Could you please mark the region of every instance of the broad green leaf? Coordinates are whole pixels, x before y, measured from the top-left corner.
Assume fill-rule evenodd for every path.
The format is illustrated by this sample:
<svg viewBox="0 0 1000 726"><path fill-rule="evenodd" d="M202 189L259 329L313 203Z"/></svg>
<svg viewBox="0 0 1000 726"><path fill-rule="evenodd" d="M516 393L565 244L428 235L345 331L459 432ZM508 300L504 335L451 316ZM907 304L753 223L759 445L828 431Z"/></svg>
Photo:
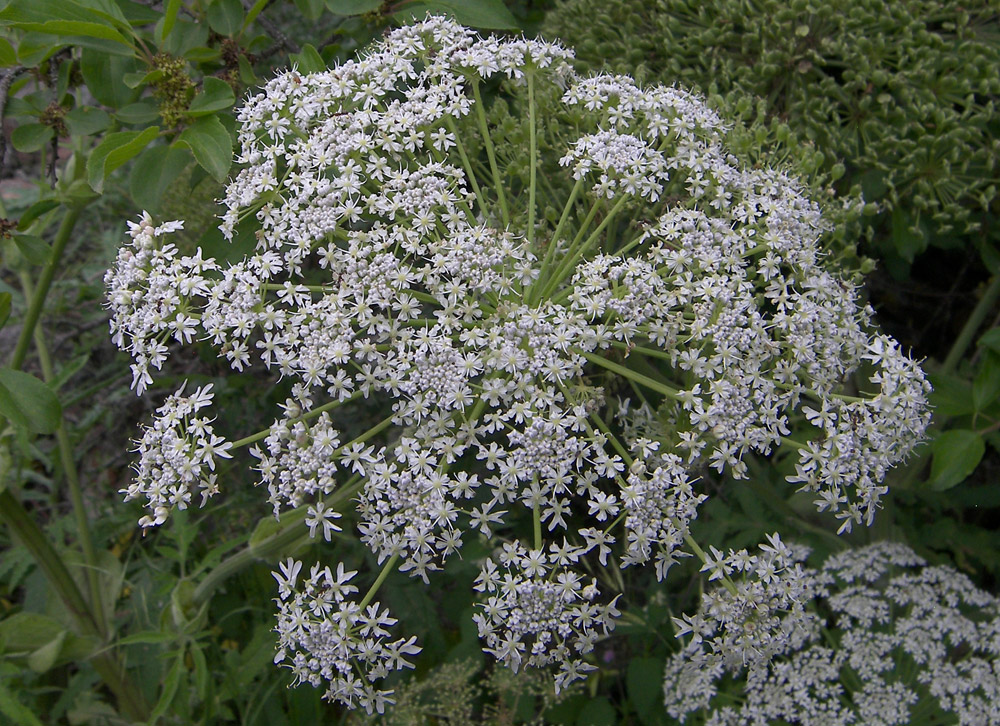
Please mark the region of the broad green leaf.
<svg viewBox="0 0 1000 726"><path fill-rule="evenodd" d="M421 16L428 11L439 13L443 12L452 15L458 22L471 27L495 29L515 29L519 27L515 18L506 7L502 0L425 0L400 11L408 16Z"/></svg>
<svg viewBox="0 0 1000 726"><path fill-rule="evenodd" d="M946 490L962 482L975 470L983 456L985 449L985 442L977 432L970 430L951 430L939 434L931 444L933 455L930 478L930 486L937 491Z"/></svg>
<svg viewBox="0 0 1000 726"><path fill-rule="evenodd" d="M58 200L50 198L38 201L29 207L21 216L18 223L18 231L25 231L36 219L60 205Z"/></svg>
<svg viewBox="0 0 1000 726"><path fill-rule="evenodd" d="M178 635L174 633L162 631L142 631L117 640L116 644L120 645L143 644L161 644L173 642L178 639Z"/></svg>
<svg viewBox="0 0 1000 726"><path fill-rule="evenodd" d="M145 150L140 154L131 170L129 182L130 193L137 206L154 214L158 212L166 192L189 163L191 156L187 150L165 146L157 146Z"/></svg>
<svg viewBox="0 0 1000 726"><path fill-rule="evenodd" d="M5 325L10 316L12 301L12 297L11 292L0 292L0 330Z"/></svg>
<svg viewBox="0 0 1000 726"><path fill-rule="evenodd" d="M583 706L576 722L577 726L614 726L618 723L616 711L607 698L603 697L598 697L590 700Z"/></svg>
<svg viewBox="0 0 1000 726"><path fill-rule="evenodd" d="M629 661L626 682L629 701L644 721L648 713L655 710L662 698L662 690L664 666L663 660L658 658L634 658Z"/></svg>
<svg viewBox="0 0 1000 726"><path fill-rule="evenodd" d="M964 378L950 374L932 373L928 375L932 386L932 390L929 396L929 401L937 416L952 417L975 413L972 385Z"/></svg>
<svg viewBox="0 0 1000 726"><path fill-rule="evenodd" d="M327 67L325 62L313 46L309 44L305 44L300 53L291 55L292 62L301 73L314 73L324 71Z"/></svg>
<svg viewBox="0 0 1000 726"><path fill-rule="evenodd" d="M322 15L324 8L324 0L294 0L295 5L305 18L311 21L315 21Z"/></svg>
<svg viewBox="0 0 1000 726"><path fill-rule="evenodd" d="M152 100L146 99L136 103L129 104L119 110L115 115L122 123L133 125L146 125L156 120L160 117L159 108Z"/></svg>
<svg viewBox="0 0 1000 726"><path fill-rule="evenodd" d="M81 50L80 69L88 90L96 98L99 103L112 109L121 109L137 99L140 91L128 87L122 79L129 73L140 71L145 67L136 59L131 57L111 56L89 48Z"/></svg>
<svg viewBox="0 0 1000 726"><path fill-rule="evenodd" d="M1000 327L990 330L982 336L980 338L977 343L978 346L984 347L996 353L1000 353Z"/></svg>
<svg viewBox="0 0 1000 726"><path fill-rule="evenodd" d="M7 719L4 723L8 723L12 726L43 726L41 722L28 707L21 703L17 696L7 688L5 680L0 680L0 714Z"/></svg>
<svg viewBox="0 0 1000 726"><path fill-rule="evenodd" d="M162 70L156 69L143 72L142 70L125 74L122 79L125 84L130 88L135 89L142 87L161 79L164 75Z"/></svg>
<svg viewBox="0 0 1000 726"><path fill-rule="evenodd" d="M40 150L48 144L54 136L54 132L51 127L38 123L29 123L16 127L11 134L11 142L15 149L24 153L32 153Z"/></svg>
<svg viewBox="0 0 1000 726"><path fill-rule="evenodd" d="M89 107L79 107L73 109L66 114L65 121L68 129L73 136L86 136L101 132L108 128L111 122L111 118L105 110Z"/></svg>
<svg viewBox="0 0 1000 726"><path fill-rule="evenodd" d="M24 657L29 656L53 641L62 633L66 635L57 656L61 662L87 657L94 649L97 644L96 638L89 636L80 636L66 630L66 625L50 616L22 611L0 621L0 652L7 655Z"/></svg>
<svg viewBox="0 0 1000 726"><path fill-rule="evenodd" d="M37 433L53 433L60 423L62 411L58 398L46 384L32 375L6 367L0 369L0 413L15 425Z"/></svg>
<svg viewBox="0 0 1000 726"><path fill-rule="evenodd" d="M36 265L40 265L44 264L50 259L51 249L41 238L31 235L17 234L13 236L15 244L20 252L29 263Z"/></svg>
<svg viewBox="0 0 1000 726"><path fill-rule="evenodd" d="M121 45L131 52L134 47L115 29L106 25L90 22L52 20L39 23L30 22L16 23L10 24L22 30L38 32L51 35L73 39L82 37L87 38L95 38L112 41Z"/></svg>
<svg viewBox="0 0 1000 726"><path fill-rule="evenodd" d="M358 15L378 10L382 4L381 0L326 0L327 8L333 13L340 15Z"/></svg>
<svg viewBox="0 0 1000 726"><path fill-rule="evenodd" d="M208 45L210 29L207 23L192 22L178 18L172 33L169 37L165 39L160 49L161 51L177 57L184 57L191 49Z"/></svg>
<svg viewBox="0 0 1000 726"><path fill-rule="evenodd" d="M216 116L208 116L200 119L181 133L174 145L190 148L200 166L210 173L215 180L221 182L225 180L232 162L232 138Z"/></svg>
<svg viewBox="0 0 1000 726"><path fill-rule="evenodd" d="M17 62L17 54L11 43L5 37L0 37L0 67L7 67L15 65Z"/></svg>
<svg viewBox="0 0 1000 726"><path fill-rule="evenodd" d="M244 10L239 0L216 0L208 7L207 16L209 26L220 35L230 37L238 33L242 29L244 18Z"/></svg>
<svg viewBox="0 0 1000 726"><path fill-rule="evenodd" d="M203 82L203 91L192 100L187 112L189 116L195 117L208 115L231 107L235 102L235 95L230 85L221 79L210 77L206 77Z"/></svg>
<svg viewBox="0 0 1000 726"><path fill-rule="evenodd" d="M254 72L251 64L245 56L241 55L238 59L239 73L241 82L248 86L253 86L257 84L258 80Z"/></svg>
<svg viewBox="0 0 1000 726"><path fill-rule="evenodd" d="M155 126L141 131L126 131L109 134L102 143L93 150L87 164L88 182L95 192L99 193L103 191L104 182L111 173L136 155L158 136L159 128Z"/></svg>
<svg viewBox="0 0 1000 726"><path fill-rule="evenodd" d="M69 44L65 39L60 39L54 36L38 33L25 33L19 41L17 49L17 61L25 67L34 68L46 60L64 47Z"/></svg>
<svg viewBox="0 0 1000 726"><path fill-rule="evenodd" d="M56 663L68 634L67 630L61 630L53 639L30 654L27 659L28 667L38 673L44 673L51 669Z"/></svg>
<svg viewBox="0 0 1000 726"><path fill-rule="evenodd" d="M980 362L973 384L973 400L977 411L983 411L995 402L1000 392L1000 355L988 349Z"/></svg>

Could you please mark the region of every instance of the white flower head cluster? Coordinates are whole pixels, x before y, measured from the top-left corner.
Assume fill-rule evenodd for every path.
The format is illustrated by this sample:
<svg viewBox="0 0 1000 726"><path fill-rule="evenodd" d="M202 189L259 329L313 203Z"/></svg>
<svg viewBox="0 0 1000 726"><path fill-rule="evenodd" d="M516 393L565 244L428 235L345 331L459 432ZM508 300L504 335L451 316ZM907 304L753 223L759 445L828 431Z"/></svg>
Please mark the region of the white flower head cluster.
<svg viewBox="0 0 1000 726"><path fill-rule="evenodd" d="M783 446L804 401L865 422L861 433L827 428L801 451L803 483L849 526L876 511L886 470L909 454L927 423L924 374L891 342L870 333L871 311L857 304L856 291L825 267L820 242L827 229L818 206L804 197L795 181L768 169L746 169L725 150L722 121L698 97L676 88L642 88L624 76L574 77L567 62L572 53L556 44L520 38L481 38L447 18L432 17L388 34L362 57L318 74L282 73L246 102L239 115L239 171L226 190L221 229L230 238L251 236L255 249L242 260L224 264L182 256L168 237L177 226L140 222L107 278L115 341L133 356L136 387L141 393L165 358L167 341L209 340L237 372L258 363L292 385L292 396L269 431L249 437L273 509L308 506L310 531L330 537L344 508L323 498L356 496L357 531L380 563L426 580L473 535L495 539L531 522L532 546L503 564L513 588L485 590L506 613L537 606L542 620L521 620L517 632L480 613L487 648L512 664L560 663L562 684L586 670L584 656L596 632L611 628L612 599L583 584L577 569L654 563L660 578L684 551L701 500L692 472L705 463L739 478L746 475L745 456ZM512 184L494 147L480 87L495 74L505 79L504 92L531 107L543 84L563 107L536 117L537 137L561 139L567 182ZM346 408L360 397L382 401L389 418L350 439ZM841 391L868 355L880 393L851 397ZM674 437L628 436L630 416L655 417ZM608 387L635 390L637 398L609 404ZM544 205L564 209L553 229L537 213ZM535 566L557 575L538 582ZM553 642L555 655L533 651ZM147 446L143 459L161 455Z"/></svg>
<svg viewBox="0 0 1000 726"><path fill-rule="evenodd" d="M557 692L596 667L582 660L582 656L592 651L596 640L613 630L613 620L620 614L615 607L616 598L606 605L595 601L599 593L595 579L588 584L568 566L577 563L586 550L568 544L552 545L549 552L529 550L517 542L505 545L499 557L500 567L491 559L486 559L474 589L486 593L488 597L474 617L480 636L486 643L484 650L516 671L523 665L534 666L560 665L554 682Z"/></svg>
<svg viewBox="0 0 1000 726"><path fill-rule="evenodd" d="M172 509L186 509L195 493L201 495L201 506L219 491L215 470L217 459L229 459L232 443L215 434L211 418L193 415L212 404L213 397L213 383L197 389L190 395L184 395L185 383L157 409L153 425L145 428L142 438L134 443L140 459L134 467L136 476L127 488L121 491L127 501L142 498L149 513L138 521L143 528L163 524Z"/></svg>
<svg viewBox="0 0 1000 726"><path fill-rule="evenodd" d="M350 597L358 591L350 582L358 572L348 571L340 564L335 574L327 567L313 566L308 577L299 585L297 580L303 564L290 558L273 574L279 585L277 633L279 640L275 663L289 662L297 682L307 682L314 686L326 685L326 697L352 707L359 705L369 713L384 711L385 705L392 703L392 691L376 689L375 684L396 670L414 667L407 659L420 653L414 637L389 640L390 628L398 622L378 603L356 602Z"/></svg>
<svg viewBox="0 0 1000 726"><path fill-rule="evenodd" d="M818 593L822 618L805 630L794 624L801 637L789 639L775 651L773 659L743 671L739 665L710 664L708 669L700 667L700 650L687 647L666 665L665 694L668 712L683 722L703 722L719 726L760 725L782 722L807 726L861 724L892 726L925 722L920 719L938 712L963 726L981 726L1000 722L1000 600L976 588L967 577L946 566L929 566L903 544L884 542L830 556L819 571L806 571ZM740 693L728 692L716 700L723 672L734 673Z"/></svg>

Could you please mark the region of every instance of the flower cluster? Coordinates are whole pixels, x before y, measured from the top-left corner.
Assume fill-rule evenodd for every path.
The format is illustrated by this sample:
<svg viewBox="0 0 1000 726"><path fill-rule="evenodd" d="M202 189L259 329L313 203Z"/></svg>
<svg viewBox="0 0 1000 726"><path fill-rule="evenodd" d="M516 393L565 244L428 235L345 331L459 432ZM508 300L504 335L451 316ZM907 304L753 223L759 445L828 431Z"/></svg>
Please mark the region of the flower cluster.
<svg viewBox="0 0 1000 726"><path fill-rule="evenodd" d="M930 567L903 544L885 542L829 557L819 571L807 570L804 577L819 594L820 611L828 614L826 623L818 618L803 628L799 616L783 627L799 634L770 649L777 657L747 669L737 681L741 691L736 706L731 692L716 700L722 672L741 673L740 663L701 665L704 652L694 641L668 663L665 681L666 704L670 714L686 723L695 711L705 709L706 723L763 725L779 721L805 725L865 723L886 726L919 722L920 716L940 709L967 726L1000 723L1000 600L976 588L967 577L945 566Z"/></svg>
<svg viewBox="0 0 1000 726"><path fill-rule="evenodd" d="M807 444L847 457L849 445L865 448L852 481L818 461L802 483L848 524L875 510L886 470L907 455L927 425L924 376L890 340L872 336L869 310L859 305L854 288L825 266L820 244L828 225L794 180L765 168L745 169L722 145L721 121L699 98L675 88L641 88L627 77L575 78L568 68L568 50L539 40L479 38L447 18L431 18L393 32L359 59L317 74L282 73L240 111L240 171L227 187L221 228L228 237L251 235L255 248L243 259L224 266L183 257L146 221L107 277L117 342L134 356L140 391L165 354L164 337L176 326L214 344L238 372L257 361L291 385L283 415L266 431L248 438L275 513L286 507L309 506L308 527L329 537L341 512L322 497L357 492L357 532L385 569L398 568L426 580L473 535L519 541L521 526L534 533L530 548L509 544L499 564L484 564L479 626L488 651L514 666L558 664L562 686L588 669L583 655L613 623L614 599L585 584L576 569L654 563L660 578L690 543L689 526L704 495L696 491L694 469L704 464L745 477L745 456L784 446L791 418L808 414L802 400L867 421L862 434L823 429L824 438ZM482 82L497 73L507 79L504 92L532 104L538 89L561 94L564 113L537 119L539 137L561 137L570 182L507 186L481 100ZM382 401L389 417L347 441L350 419L340 412L361 397ZM844 386L868 355L881 393L851 397ZM326 661L324 640L299 638L305 663ZM672 436L631 435L644 417L660 422ZM183 273L194 276L180 297L162 282ZM552 227L535 213L544 205L564 209ZM332 612L321 608L310 616L336 630ZM770 567L792 572L782 549ZM748 585L743 599L757 603L763 594ZM632 388L636 399L608 396Z"/></svg>
<svg viewBox="0 0 1000 726"><path fill-rule="evenodd" d="M571 569L586 552L586 548L575 547L564 541L561 545L551 545L549 554L539 549L529 550L516 542L504 546L499 566L491 559L486 559L474 589L489 595L474 618L486 646L484 650L516 671L523 665L533 666L560 665L555 680L556 692L596 667L583 661L581 656L592 651L597 638L613 630L613 620L619 615L614 600L604 605L594 602L598 594L596 579L585 585L582 576Z"/></svg>
<svg viewBox="0 0 1000 726"><path fill-rule="evenodd" d="M185 383L157 409L153 425L145 428L142 438L136 442L135 450L140 456L139 462L134 466L136 474L129 486L121 491L125 496L125 501L142 498L149 513L140 519L139 524L143 527L163 524L172 509L186 509L195 493L202 495L201 506L219 491L215 470L217 459L229 459L232 443L215 434L211 419L193 414L211 405L213 398L212 383L197 389L190 395L184 396Z"/></svg>
<svg viewBox="0 0 1000 726"><path fill-rule="evenodd" d="M367 598L358 603L350 598L358 589L349 583L358 572L348 571L340 564L335 574L327 567L313 566L308 577L299 586L297 580L303 564L290 558L273 574L279 586L277 631L279 640L275 663L289 662L297 682L307 682L314 686L326 685L326 697L352 707L359 705L369 712L383 712L386 704L392 704L391 690L378 690L374 684L396 670L414 667L407 659L421 652L413 637L389 641L390 629L397 621L377 602L368 604Z"/></svg>

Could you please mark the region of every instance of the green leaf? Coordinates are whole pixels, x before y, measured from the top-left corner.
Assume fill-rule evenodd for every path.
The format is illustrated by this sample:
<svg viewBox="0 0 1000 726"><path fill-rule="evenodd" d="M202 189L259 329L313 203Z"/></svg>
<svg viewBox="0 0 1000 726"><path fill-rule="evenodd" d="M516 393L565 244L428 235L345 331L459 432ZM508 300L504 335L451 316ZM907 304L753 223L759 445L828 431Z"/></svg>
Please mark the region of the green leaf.
<svg viewBox="0 0 1000 726"><path fill-rule="evenodd" d="M0 37L0 67L7 67L16 65L17 61L17 55L15 50L11 43L4 37Z"/></svg>
<svg viewBox="0 0 1000 726"><path fill-rule="evenodd" d="M977 432L970 430L951 430L939 434L931 444L933 455L930 478L930 486L937 491L944 491L962 482L975 470L983 456L985 449L985 442Z"/></svg>
<svg viewBox="0 0 1000 726"><path fill-rule="evenodd" d="M1000 355L988 349L978 367L973 386L973 399L977 412L983 411L995 402L1000 391Z"/></svg>
<svg viewBox="0 0 1000 726"><path fill-rule="evenodd" d="M952 417L975 413L976 408L974 403L972 385L962 377L950 374L933 373L928 375L933 388L928 400L934 409L936 416Z"/></svg>
<svg viewBox="0 0 1000 726"><path fill-rule="evenodd" d="M17 51L19 64L32 68L36 67L70 43L61 41L53 36L37 33L25 33L19 41Z"/></svg>
<svg viewBox="0 0 1000 726"><path fill-rule="evenodd" d="M990 330L982 336L980 338L977 343L978 346L984 347L996 353L1000 354L1000 327Z"/></svg>
<svg viewBox="0 0 1000 726"><path fill-rule="evenodd" d="M5 325L10 315L12 303L12 296L10 292L0 292L0 330Z"/></svg>
<svg viewBox="0 0 1000 726"><path fill-rule="evenodd" d="M157 40L158 44L162 44L163 40L169 36L175 24L178 12L181 6L181 0L168 0L165 9L161 24L157 26Z"/></svg>
<svg viewBox="0 0 1000 726"><path fill-rule="evenodd" d="M43 382L32 375L5 367L0 369L0 413L15 425L37 433L53 433L58 426L62 415L61 406L54 392Z"/></svg>
<svg viewBox="0 0 1000 726"><path fill-rule="evenodd" d="M465 25L478 28L499 29L519 29L516 19L505 6L502 0L426 0L413 7L407 14L422 14L427 10L434 12L444 12L453 16L459 22Z"/></svg>
<svg viewBox="0 0 1000 726"><path fill-rule="evenodd" d="M21 125L14 129L11 135L11 142L15 149L24 153L30 153L37 152L48 144L54 136L54 132L51 127L38 123L30 123Z"/></svg>
<svg viewBox="0 0 1000 726"><path fill-rule="evenodd" d="M12 726L42 726L42 724L29 708L20 703L16 695L7 689L4 681L0 680L0 713L7 718Z"/></svg>
<svg viewBox="0 0 1000 726"><path fill-rule="evenodd" d="M576 722L577 726L614 726L618 723L616 711L607 698L603 697L598 697L590 700L583 706Z"/></svg>
<svg viewBox="0 0 1000 726"><path fill-rule="evenodd" d="M117 645L148 644L161 644L174 642L178 638L178 634L162 631L141 631L115 641Z"/></svg>
<svg viewBox="0 0 1000 726"><path fill-rule="evenodd" d="M79 107L73 109L66 114L65 119L67 127L71 134L75 136L84 136L96 134L107 129L111 122L110 114L101 109L86 107Z"/></svg>
<svg viewBox="0 0 1000 726"><path fill-rule="evenodd" d="M381 0L326 0L326 5L330 12L340 15L358 15L378 10L382 3Z"/></svg>
<svg viewBox="0 0 1000 726"><path fill-rule="evenodd" d="M157 120L160 116L158 106L150 100L144 100L139 102L126 105L115 114L116 118L123 123L131 125L145 125Z"/></svg>
<svg viewBox="0 0 1000 726"><path fill-rule="evenodd" d="M18 223L18 230L21 231L25 230L39 217L60 205L58 200L50 198L38 201L29 207L21 216Z"/></svg>
<svg viewBox="0 0 1000 726"><path fill-rule="evenodd" d="M106 179L115 170L134 157L154 139L159 135L159 128L154 126L141 131L130 131L118 132L107 135L104 141L94 149L87 163L88 182L95 192L101 193Z"/></svg>
<svg viewBox="0 0 1000 726"><path fill-rule="evenodd" d="M294 0L295 5L305 18L311 21L315 21L322 15L324 8L324 0Z"/></svg>
<svg viewBox="0 0 1000 726"><path fill-rule="evenodd" d="M142 87L161 79L164 74L162 70L156 69L143 72L142 70L125 74L122 79L125 84L130 88L135 89Z"/></svg>
<svg viewBox="0 0 1000 726"><path fill-rule="evenodd" d="M203 91L192 100L187 112L189 116L195 117L208 115L231 107L235 102L235 95L230 85L221 79L212 77L206 77L203 82Z"/></svg>
<svg viewBox="0 0 1000 726"><path fill-rule="evenodd" d="M231 37L239 32L243 26L244 10L239 0L216 0L208 7L207 16L209 25L213 31L223 36Z"/></svg>
<svg viewBox="0 0 1000 726"><path fill-rule="evenodd" d="M85 48L81 51L80 69L88 90L100 104L115 109L119 109L135 101L139 94L139 90L131 89L122 80L128 73L141 71L144 67L137 59L131 57L111 56L90 48Z"/></svg>
<svg viewBox="0 0 1000 726"><path fill-rule="evenodd" d="M178 654L163 683L160 697L150 715L148 723L152 726L162 716L166 713L172 702L177 692L184 667L184 650L181 649Z"/></svg>
<svg viewBox="0 0 1000 726"><path fill-rule="evenodd" d="M30 654L27 659L28 667L38 673L44 673L51 669L55 664L59 656L68 633L66 630L61 630L56 637Z"/></svg>
<svg viewBox="0 0 1000 726"><path fill-rule="evenodd" d="M324 71L327 67L325 62L313 46L309 44L305 44L302 48L301 52L290 56L292 63L296 65L300 73L314 73Z"/></svg>
<svg viewBox="0 0 1000 726"><path fill-rule="evenodd" d="M232 162L232 140L228 132L216 116L209 116L200 119L182 132L174 145L190 148L197 162L217 181L221 182L225 180Z"/></svg>
<svg viewBox="0 0 1000 726"><path fill-rule="evenodd" d="M14 238L15 245L28 262L35 265L40 265L44 264L50 259L51 249L41 238L32 235L16 234Z"/></svg>
<svg viewBox="0 0 1000 726"><path fill-rule="evenodd" d="M664 667L664 660L657 658L634 658L629 661L626 683L629 700L643 721L647 721L647 716L654 712L662 699L662 690Z"/></svg>
<svg viewBox="0 0 1000 726"><path fill-rule="evenodd" d="M123 46L131 52L134 47L115 29L101 23L73 21L52 20L40 23L28 22L9 24L22 30L38 32L70 39L87 38L95 38L112 41Z"/></svg>
<svg viewBox="0 0 1000 726"><path fill-rule="evenodd" d="M137 206L154 214L158 212L168 189L187 166L191 158L190 153L184 149L165 146L157 146L143 151L132 168L129 181L130 193Z"/></svg>

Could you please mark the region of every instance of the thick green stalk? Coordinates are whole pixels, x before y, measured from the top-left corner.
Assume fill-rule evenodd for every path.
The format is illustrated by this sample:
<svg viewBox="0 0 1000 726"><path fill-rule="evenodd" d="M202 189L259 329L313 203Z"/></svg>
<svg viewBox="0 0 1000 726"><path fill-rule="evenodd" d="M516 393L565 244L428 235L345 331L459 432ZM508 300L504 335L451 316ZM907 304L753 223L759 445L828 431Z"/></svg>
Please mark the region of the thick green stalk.
<svg viewBox="0 0 1000 726"><path fill-rule="evenodd" d="M359 610L363 610L372 600L380 587L393 569L400 558L398 553L391 556L390 559L386 562L377 578L359 604Z"/></svg>
<svg viewBox="0 0 1000 726"><path fill-rule="evenodd" d="M536 181L537 153L536 126L534 94L533 72L529 71L527 75L527 81L529 112L529 192L527 234L529 249L534 250L535 230Z"/></svg>
<svg viewBox="0 0 1000 726"><path fill-rule="evenodd" d="M34 329L40 316L56 270L60 263L64 252L82 209L77 207L68 208L54 240L49 260L42 269L37 285L31 298L22 329L9 365L15 370L20 369L28 352L28 348L33 336Z"/></svg>
<svg viewBox="0 0 1000 726"><path fill-rule="evenodd" d="M479 126L487 153L501 210L502 219L505 226L510 224L510 215L502 180L497 164L494 147L491 138L486 118L485 111L479 88L478 80L472 85Z"/></svg>
<svg viewBox="0 0 1000 726"><path fill-rule="evenodd" d="M1000 297L1000 275L995 275L983 296L972 312L948 353L940 369L941 373L949 373L953 371L961 360L983 322Z"/></svg>
<svg viewBox="0 0 1000 726"><path fill-rule="evenodd" d="M55 432L60 460L66 479L86 568L86 576L89 588L91 612L102 635L108 631L104 616L103 598L101 593L99 565L90 529L87 513L85 508L77 470L65 424L65 420L61 417ZM35 345L45 382L50 383L55 378L54 370L41 324L36 324L34 334ZM32 292L33 285L27 272L21 271L20 276L23 291L28 298L33 297Z"/></svg>
<svg viewBox="0 0 1000 726"><path fill-rule="evenodd" d="M573 352L586 358L591 362L597 365L671 398L676 398L680 395L678 390L657 381L651 378L605 358L599 355L582 351L574 348Z"/></svg>

